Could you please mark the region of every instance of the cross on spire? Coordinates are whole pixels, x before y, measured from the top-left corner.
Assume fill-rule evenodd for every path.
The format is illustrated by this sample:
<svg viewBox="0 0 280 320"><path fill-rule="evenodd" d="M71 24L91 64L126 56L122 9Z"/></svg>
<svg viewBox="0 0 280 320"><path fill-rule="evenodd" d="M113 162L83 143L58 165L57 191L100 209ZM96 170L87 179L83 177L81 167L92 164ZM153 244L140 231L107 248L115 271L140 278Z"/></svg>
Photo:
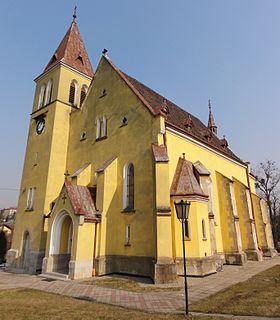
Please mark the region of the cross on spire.
<svg viewBox="0 0 280 320"><path fill-rule="evenodd" d="M209 111L211 111L211 106L212 108L211 103L211 99L209 99L208 102Z"/></svg>
<svg viewBox="0 0 280 320"><path fill-rule="evenodd" d="M75 20L77 16L76 12L77 8L77 7L75 4L73 15L73 19Z"/></svg>

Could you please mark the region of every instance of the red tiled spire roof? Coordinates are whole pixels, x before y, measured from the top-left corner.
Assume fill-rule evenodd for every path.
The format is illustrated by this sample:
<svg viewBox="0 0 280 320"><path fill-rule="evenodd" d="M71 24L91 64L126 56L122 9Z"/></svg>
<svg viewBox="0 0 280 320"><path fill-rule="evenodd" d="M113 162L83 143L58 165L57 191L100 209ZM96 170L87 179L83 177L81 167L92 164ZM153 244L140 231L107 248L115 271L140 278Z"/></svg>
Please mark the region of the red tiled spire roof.
<svg viewBox="0 0 280 320"><path fill-rule="evenodd" d="M44 70L44 73L52 67L60 62L62 62L75 69L85 74L90 77L93 77L93 70L86 50L81 36L78 27L75 16L67 32Z"/></svg>

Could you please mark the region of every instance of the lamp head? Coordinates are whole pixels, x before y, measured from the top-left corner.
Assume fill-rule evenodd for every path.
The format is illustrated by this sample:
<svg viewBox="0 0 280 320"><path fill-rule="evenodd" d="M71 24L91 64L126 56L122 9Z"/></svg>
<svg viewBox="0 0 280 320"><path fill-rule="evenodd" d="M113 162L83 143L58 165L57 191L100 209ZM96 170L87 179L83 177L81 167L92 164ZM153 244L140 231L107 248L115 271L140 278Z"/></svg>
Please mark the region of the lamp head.
<svg viewBox="0 0 280 320"><path fill-rule="evenodd" d="M190 202L186 201L185 202L182 198L179 202L174 202L175 207L176 211L177 217L180 221L183 221L188 220L190 206Z"/></svg>

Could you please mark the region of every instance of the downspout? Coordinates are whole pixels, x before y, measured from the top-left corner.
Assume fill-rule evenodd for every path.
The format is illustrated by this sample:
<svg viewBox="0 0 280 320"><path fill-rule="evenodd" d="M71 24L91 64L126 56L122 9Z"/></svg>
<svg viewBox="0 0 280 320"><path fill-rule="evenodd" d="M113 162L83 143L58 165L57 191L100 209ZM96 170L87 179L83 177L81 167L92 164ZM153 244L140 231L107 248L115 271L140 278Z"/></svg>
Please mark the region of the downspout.
<svg viewBox="0 0 280 320"><path fill-rule="evenodd" d="M97 231L97 227L98 221L96 221L95 224L94 242L93 255L93 263L92 276L95 277L96 275L95 256L96 258L96 245Z"/></svg>
<svg viewBox="0 0 280 320"><path fill-rule="evenodd" d="M253 204L253 199L251 190L249 174L249 167L250 163L248 162L246 162L246 170L247 182L249 190L251 205L252 211L252 215L254 220L256 236L257 244L259 250L260 250L259 241L257 235L256 225L255 220L256 222L255 217L255 212Z"/></svg>

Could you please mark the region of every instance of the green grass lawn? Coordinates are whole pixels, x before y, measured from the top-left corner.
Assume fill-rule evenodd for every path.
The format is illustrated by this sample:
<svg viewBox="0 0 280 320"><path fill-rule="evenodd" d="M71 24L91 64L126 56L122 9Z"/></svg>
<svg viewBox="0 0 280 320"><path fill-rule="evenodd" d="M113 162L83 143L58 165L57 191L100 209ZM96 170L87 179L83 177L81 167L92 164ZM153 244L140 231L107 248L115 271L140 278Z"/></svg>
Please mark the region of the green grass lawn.
<svg viewBox="0 0 280 320"><path fill-rule="evenodd" d="M195 317L191 316L187 318L183 315L177 315L150 313L139 311L131 310L119 307L92 302L84 301L60 295L29 289L9 289L0 291L0 309L1 319L18 320L33 320L38 319L43 320L47 319L54 320L64 320L75 319L79 320L100 319L108 320L112 319L127 320L181 320L185 319L194 320L213 320L213 317Z"/></svg>
<svg viewBox="0 0 280 320"><path fill-rule="evenodd" d="M209 297L201 300L191 305L189 310L194 311L210 313L225 313L239 315L247 315L270 316L280 317L280 265L277 265L269 269L256 275L244 282L235 285Z"/></svg>

